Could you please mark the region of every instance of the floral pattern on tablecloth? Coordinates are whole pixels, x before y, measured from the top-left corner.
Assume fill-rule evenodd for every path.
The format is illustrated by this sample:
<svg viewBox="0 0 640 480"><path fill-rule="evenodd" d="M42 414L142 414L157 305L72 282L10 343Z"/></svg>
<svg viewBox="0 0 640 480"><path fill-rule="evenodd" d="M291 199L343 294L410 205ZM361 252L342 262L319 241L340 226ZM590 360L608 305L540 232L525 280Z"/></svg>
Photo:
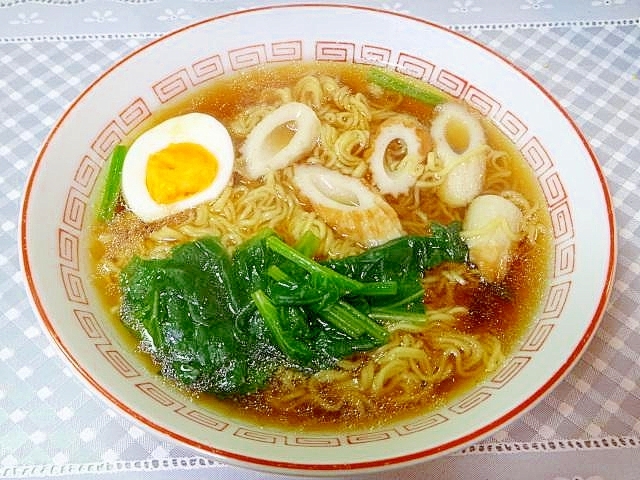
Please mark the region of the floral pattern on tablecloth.
<svg viewBox="0 0 640 480"><path fill-rule="evenodd" d="M0 40L25 37L35 39L51 36L94 36L98 34L135 33L159 34L223 12L248 9L270 4L287 3L309 3L304 0L276 1L244 0L189 0L185 1L153 0L0 0ZM328 0L324 3L343 4L347 3L364 5L424 18L434 22L461 28L530 28L539 26L575 24L582 25L595 25L614 24L640 18L640 4L637 0L512 0L505 2L489 0L397 1L348 1Z"/></svg>

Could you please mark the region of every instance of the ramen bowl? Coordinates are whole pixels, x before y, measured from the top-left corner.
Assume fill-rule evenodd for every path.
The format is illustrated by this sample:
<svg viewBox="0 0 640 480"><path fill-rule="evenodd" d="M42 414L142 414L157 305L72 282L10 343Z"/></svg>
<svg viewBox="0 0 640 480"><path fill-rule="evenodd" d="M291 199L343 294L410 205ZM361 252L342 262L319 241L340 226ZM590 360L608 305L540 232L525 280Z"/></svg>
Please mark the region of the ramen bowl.
<svg viewBox="0 0 640 480"><path fill-rule="evenodd" d="M370 472L410 465L458 450L504 427L539 401L569 372L589 343L605 310L615 264L615 234L611 201L602 172L583 135L560 105L532 78L504 58L472 40L434 24L402 14L361 7L317 4L267 7L221 15L172 32L125 57L99 76L67 109L44 142L27 183L21 218L21 254L29 295L45 329L78 374L108 402L149 429L229 464L275 472L323 475ZM522 154L540 187L550 216L551 256L548 279L534 318L503 364L487 378L439 408L403 420L357 431L332 431L330 427L319 433L253 423L201 404L160 377L106 312L102 295L96 288L89 256L89 229L94 217L93 207L101 173L113 148L160 109L221 78L259 66L295 61L316 61L385 66L435 86L488 117Z"/></svg>

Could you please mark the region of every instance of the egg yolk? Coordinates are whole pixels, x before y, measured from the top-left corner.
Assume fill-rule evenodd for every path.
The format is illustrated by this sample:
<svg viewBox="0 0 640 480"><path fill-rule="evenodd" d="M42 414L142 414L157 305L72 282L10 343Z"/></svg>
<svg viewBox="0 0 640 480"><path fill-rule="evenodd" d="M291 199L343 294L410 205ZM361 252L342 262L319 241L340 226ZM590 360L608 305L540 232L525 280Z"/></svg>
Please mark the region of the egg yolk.
<svg viewBox="0 0 640 480"><path fill-rule="evenodd" d="M215 156L203 146L193 143L172 143L165 148L154 153L149 157L146 172L146 185L150 195L154 201L160 204L170 204L187 198L206 189L214 180L218 171L218 162Z"/></svg>

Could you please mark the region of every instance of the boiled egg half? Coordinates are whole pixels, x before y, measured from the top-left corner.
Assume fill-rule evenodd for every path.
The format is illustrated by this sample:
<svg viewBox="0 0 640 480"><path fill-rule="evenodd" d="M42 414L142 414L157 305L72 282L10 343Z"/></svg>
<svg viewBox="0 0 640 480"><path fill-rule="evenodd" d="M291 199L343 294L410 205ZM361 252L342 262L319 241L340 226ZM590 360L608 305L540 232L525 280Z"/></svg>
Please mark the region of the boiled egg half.
<svg viewBox="0 0 640 480"><path fill-rule="evenodd" d="M211 115L200 113L190 113L168 119L145 132L134 141L127 152L122 169L122 195L129 209L143 221L148 222L156 221L211 200L217 198L228 184L232 174L234 161L234 149L230 135L224 125Z"/></svg>

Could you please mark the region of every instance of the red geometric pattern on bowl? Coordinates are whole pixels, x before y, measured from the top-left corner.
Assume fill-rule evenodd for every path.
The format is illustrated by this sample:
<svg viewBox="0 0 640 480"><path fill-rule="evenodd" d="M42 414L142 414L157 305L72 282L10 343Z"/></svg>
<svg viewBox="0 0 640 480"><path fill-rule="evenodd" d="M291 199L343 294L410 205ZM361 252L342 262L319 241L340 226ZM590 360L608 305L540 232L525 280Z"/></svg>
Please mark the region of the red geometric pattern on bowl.
<svg viewBox="0 0 640 480"><path fill-rule="evenodd" d="M442 69L440 70L436 70L432 76L431 82L432 84L456 98L461 98L467 86L468 82L464 79L452 72Z"/></svg>
<svg viewBox="0 0 640 480"><path fill-rule="evenodd" d="M298 447L338 447L342 445L340 438L334 437L320 437L298 436L290 436L285 439L285 444Z"/></svg>
<svg viewBox="0 0 640 480"><path fill-rule="evenodd" d="M489 380L483 387L473 390L468 394L462 397L448 408L456 414L463 414L489 399L498 390L505 386L522 371L531 360L531 356L527 355L517 355L508 359L505 363Z"/></svg>
<svg viewBox="0 0 640 480"><path fill-rule="evenodd" d="M521 347L520 350L524 352L535 352L540 350L551 333L555 326L553 323L537 322L525 338Z"/></svg>
<svg viewBox="0 0 640 480"><path fill-rule="evenodd" d="M164 78L152 87L158 99L161 103L165 103L189 90L194 85L194 81L190 78L188 70L185 68L174 73Z"/></svg>
<svg viewBox="0 0 640 480"><path fill-rule="evenodd" d="M231 70L236 71L254 67L264 64L271 63L278 63L290 61L298 61L302 60L302 42L297 40L296 41L278 42L267 44L257 44L231 50L228 53Z"/></svg>
<svg viewBox="0 0 640 480"><path fill-rule="evenodd" d="M141 97L132 102L119 114L119 118L122 122L121 124L125 133L130 133L133 129L141 124L145 120L151 116L151 111L145 102Z"/></svg>
<svg viewBox="0 0 640 480"><path fill-rule="evenodd" d="M575 266L575 243L567 243L565 244L556 245L555 251L554 272L554 277L560 277L571 274L574 270Z"/></svg>
<svg viewBox="0 0 640 480"><path fill-rule="evenodd" d="M362 45L360 52L360 56L354 59L355 63L372 64L388 64L391 58L392 52L389 48L370 45Z"/></svg>
<svg viewBox="0 0 640 480"><path fill-rule="evenodd" d="M61 263L60 267L60 271L63 283L64 289L67 295L67 299L72 303L86 305L89 303L85 288L84 282L78 270L69 267Z"/></svg>
<svg viewBox="0 0 640 480"><path fill-rule="evenodd" d="M558 173L554 171L550 171L538 177L541 186L548 205L550 208L561 202L566 200L567 196Z"/></svg>
<svg viewBox="0 0 640 480"><path fill-rule="evenodd" d="M553 164L551 158L545 148L541 144L538 138L534 136L531 138L521 147L521 151L524 157L527 161L529 165L538 176L543 174L548 170L552 168Z"/></svg>
<svg viewBox="0 0 640 480"><path fill-rule="evenodd" d="M88 197L77 188L71 187L68 192L63 213L63 223L73 230L81 231L82 229L88 204Z"/></svg>
<svg viewBox="0 0 640 480"><path fill-rule="evenodd" d="M213 79L224 74L224 70L221 58L218 54L213 56L207 57L191 64L193 75L190 77L194 85L197 85Z"/></svg>
<svg viewBox="0 0 640 480"><path fill-rule="evenodd" d="M134 382L135 387L158 405L196 423L218 431L228 430L228 424L195 405L187 405L167 393L165 386L151 381L138 382L140 374L112 345L93 312L85 307L88 302L85 285L78 269L80 262L81 232L87 212L88 199L95 187L97 175L112 148L129 132L151 115L149 104L169 102L205 82L229 72L245 69L261 64L303 59L304 44L301 40L251 45L218 55L212 55L180 68L151 85L148 98L134 98L120 116L107 123L80 159L76 173L69 189L58 238L60 270L70 305L83 305L82 309L74 308L77 320L91 342L98 348L117 374ZM549 155L538 139L529 132L526 124L489 95L452 72L439 68L426 58L420 58L405 52L393 53L389 48L343 42L323 41L314 44L315 60L395 65L397 70L430 83L465 101L493 120L497 126L515 142L536 175L552 215L555 245L553 276L548 292L544 297L541 317L528 333L518 351L489 381L457 400L447 410L457 416L472 410L525 371L532 355L542 347L554 328L553 320L561 314L572 284L568 277L574 270L575 250L571 210L564 187ZM417 418L386 430L342 436L316 438L297 434L273 434L262 430L243 427L234 430L233 435L248 441L301 446L334 446L384 441L432 428L450 420L445 410Z"/></svg>
<svg viewBox="0 0 640 480"><path fill-rule="evenodd" d="M161 103L165 103L193 87L225 74L224 67L220 55L214 55L197 61L187 67L167 76L152 86L157 98Z"/></svg>
<svg viewBox="0 0 640 480"><path fill-rule="evenodd" d="M178 410L177 413L190 420L191 421L201 425L208 428L219 431L225 430L229 425L229 424L209 414L199 410L192 407Z"/></svg>
<svg viewBox="0 0 640 480"><path fill-rule="evenodd" d="M98 134L92 144L92 149L102 160L106 160L113 149L122 141L125 136L125 130L120 126L116 120L113 120L106 125Z"/></svg>
<svg viewBox="0 0 640 480"><path fill-rule="evenodd" d="M516 144L518 144L528 131L527 127L514 113L507 110L499 119L497 122L503 132Z"/></svg>
<svg viewBox="0 0 640 480"><path fill-rule="evenodd" d="M96 136L92 144L92 152L98 155L101 162L107 159L114 147L120 143L126 135L145 120L151 116L151 111L146 102L141 98L135 98L121 111L119 115L105 126ZM91 152L86 153L93 158Z"/></svg>
<svg viewBox="0 0 640 480"><path fill-rule="evenodd" d="M288 436L283 434L279 434L263 431L244 428L245 427L240 427L233 433L236 437L255 442L272 444L276 445L280 444L283 445L287 444L287 440ZM294 441L292 444L296 444Z"/></svg>
<svg viewBox="0 0 640 480"><path fill-rule="evenodd" d="M417 419L410 423L399 426L396 426L394 430L401 436L408 435L435 427L449 421L449 418L442 413L434 413Z"/></svg>
<svg viewBox="0 0 640 480"><path fill-rule="evenodd" d="M519 374L524 367L528 364L531 359L530 356L517 355L509 358L501 368L492 376L487 384L488 386L496 389L500 389L509 383L513 378Z"/></svg>
<svg viewBox="0 0 640 480"><path fill-rule="evenodd" d="M424 81L430 81L434 72L436 69L435 65L427 60L405 53L400 53L395 64L397 70L401 71L405 74Z"/></svg>
<svg viewBox="0 0 640 480"><path fill-rule="evenodd" d="M397 432L393 429L387 430L379 430L371 432L362 432L354 434L347 435L347 443L352 444L361 444L389 440L397 436Z"/></svg>
<svg viewBox="0 0 640 480"><path fill-rule="evenodd" d="M328 61L344 63L349 63L373 65L378 64L388 64L391 60L392 52L389 48L375 45L365 44L359 46L353 43L346 42L324 41L318 41L315 46L316 55L315 59L321 61Z"/></svg>
<svg viewBox="0 0 640 480"><path fill-rule="evenodd" d="M313 437L301 436L294 434L276 434L245 427L241 427L234 431L234 436L247 440L263 443L287 445L301 447L336 447L348 444L360 444L376 442L413 434L442 424L448 421L448 417L441 413L435 413L420 418L409 423L384 430L331 437L332 436Z"/></svg>
<svg viewBox="0 0 640 480"><path fill-rule="evenodd" d="M472 410L479 405L491 398L494 392L487 387L483 386L474 390L451 405L448 409L452 412L460 415Z"/></svg>
<svg viewBox="0 0 640 480"><path fill-rule="evenodd" d="M96 345L101 344L109 344L111 343L104 330L100 321L95 316L93 312L79 309L75 309L74 314L79 326L85 333L88 338L93 340Z"/></svg>
<svg viewBox="0 0 640 480"><path fill-rule="evenodd" d="M136 387L143 393L163 407L171 410L183 417L213 430L222 431L226 429L229 425L227 422L220 420L209 414L198 409L193 406L182 402L176 399L165 390L167 388L148 381L136 383Z"/></svg>
<svg viewBox="0 0 640 480"><path fill-rule="evenodd" d="M127 359L122 352L116 349L112 344L108 343L109 344L97 344L96 347L101 354L119 374L126 378L140 377L140 373Z"/></svg>
<svg viewBox="0 0 640 480"><path fill-rule="evenodd" d="M478 89L471 84L466 91L462 99L468 104L484 116L491 118L496 118L502 107L498 101L486 93Z"/></svg>
<svg viewBox="0 0 640 480"><path fill-rule="evenodd" d="M551 319L560 317L564 306L569 295L572 283L570 280L560 281L561 282L551 284L539 316L543 319Z"/></svg>
<svg viewBox="0 0 640 480"><path fill-rule="evenodd" d="M77 270L79 267L79 247L80 241L78 236L61 228L58 231L58 253L59 257L62 261L66 261L66 264Z"/></svg>
<svg viewBox="0 0 640 480"><path fill-rule="evenodd" d="M329 41L320 41L316 43L315 50L315 59L319 61L327 61L345 63L356 63L355 58L356 45L354 43Z"/></svg>
<svg viewBox="0 0 640 480"><path fill-rule="evenodd" d="M572 239L574 235L574 229L573 220L569 204L565 201L555 206L549 211L551 220L552 229L555 240L559 243L563 241Z"/></svg>
<svg viewBox="0 0 640 480"><path fill-rule="evenodd" d="M95 161L89 156L85 154L79 165L74 176L74 183L84 195L89 196L93 190L102 168L102 164Z"/></svg>

